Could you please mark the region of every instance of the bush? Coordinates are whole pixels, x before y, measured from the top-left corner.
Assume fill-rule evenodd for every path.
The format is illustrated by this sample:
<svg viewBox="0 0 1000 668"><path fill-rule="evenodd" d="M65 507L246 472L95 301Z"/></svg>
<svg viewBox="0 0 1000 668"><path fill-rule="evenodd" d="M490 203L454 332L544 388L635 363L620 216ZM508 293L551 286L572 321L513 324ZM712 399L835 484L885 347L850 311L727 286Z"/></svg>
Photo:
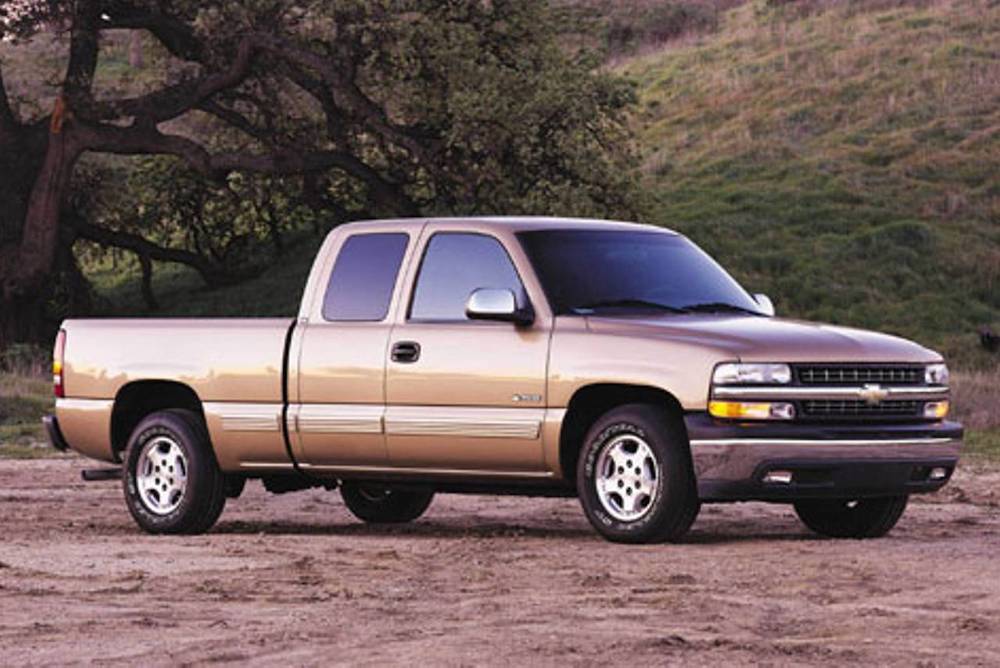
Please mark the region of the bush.
<svg viewBox="0 0 1000 668"><path fill-rule="evenodd" d="M644 7L628 5L625 9L612 11L608 20L605 35L608 50L613 56L634 51L644 46L659 45L690 33L714 30L718 24L718 9L714 3L690 1L684 2L659 3Z"/></svg>
<svg viewBox="0 0 1000 668"><path fill-rule="evenodd" d="M23 376L30 376L37 377L46 375L51 364L51 352L41 346L34 344L14 344L0 352L0 372Z"/></svg>

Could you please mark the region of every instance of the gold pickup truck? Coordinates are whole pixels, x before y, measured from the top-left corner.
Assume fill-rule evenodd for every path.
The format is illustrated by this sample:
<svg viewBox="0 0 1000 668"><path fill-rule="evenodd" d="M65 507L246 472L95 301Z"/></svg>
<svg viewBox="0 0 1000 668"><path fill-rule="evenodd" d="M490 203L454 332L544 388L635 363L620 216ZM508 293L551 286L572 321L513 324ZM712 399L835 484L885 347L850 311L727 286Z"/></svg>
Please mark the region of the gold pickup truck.
<svg viewBox="0 0 1000 668"><path fill-rule="evenodd" d="M767 297L750 294L690 240L669 230L627 223L549 218L465 218L374 221L344 225L330 233L314 262L296 319L203 319L67 320L57 337L54 359L56 413L44 420L53 444L118 466L84 474L122 478L126 504L139 526L153 533L193 533L208 530L249 479L260 479L272 493L338 485L347 507L364 522L407 522L422 515L436 492L578 496L592 526L609 540L640 543L679 539L690 528L703 502L758 500L792 504L806 526L828 537L884 536L902 516L909 494L936 491L949 480L958 460L963 428L948 420L948 371L938 354L904 339L860 330L777 318Z"/></svg>

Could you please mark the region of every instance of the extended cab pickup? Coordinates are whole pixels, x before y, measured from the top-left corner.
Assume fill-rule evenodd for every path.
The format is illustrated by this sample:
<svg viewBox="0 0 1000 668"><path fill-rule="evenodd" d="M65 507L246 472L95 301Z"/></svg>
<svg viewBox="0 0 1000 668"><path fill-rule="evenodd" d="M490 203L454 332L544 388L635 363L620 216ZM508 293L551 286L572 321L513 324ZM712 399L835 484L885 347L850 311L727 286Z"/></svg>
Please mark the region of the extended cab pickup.
<svg viewBox="0 0 1000 668"><path fill-rule="evenodd" d="M948 481L958 461L962 428L948 420L948 371L937 353L890 335L774 317L768 298L750 294L686 237L663 229L626 223L544 218L473 218L376 221L349 224L331 231L315 260L296 319L67 320L57 338L54 365L57 406L45 422L54 445L119 465L128 509L142 529L163 534L208 530L248 479L260 479L271 492L338 486L350 511L368 522L403 522L420 517L436 492L577 495L593 527L611 541L642 542L678 539L691 527L702 502L757 500L791 503L805 524L824 536L879 537L896 525L910 494L937 490Z"/></svg>

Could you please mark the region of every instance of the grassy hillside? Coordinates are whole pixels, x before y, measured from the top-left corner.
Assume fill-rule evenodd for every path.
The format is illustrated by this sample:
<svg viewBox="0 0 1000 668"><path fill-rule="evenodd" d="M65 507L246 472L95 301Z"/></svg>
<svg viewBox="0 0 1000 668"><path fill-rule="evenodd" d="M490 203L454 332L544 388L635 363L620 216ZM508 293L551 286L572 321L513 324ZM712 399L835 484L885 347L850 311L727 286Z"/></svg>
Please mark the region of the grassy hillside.
<svg viewBox="0 0 1000 668"><path fill-rule="evenodd" d="M650 203L648 221L684 231L714 254L750 288L773 296L781 313L897 332L941 349L961 367L995 366L1000 358L980 350L975 330L982 325L1000 326L1000 5L990 0L855 3L823 1L782 4L757 0L715 13L710 32L705 26L636 57L616 56L613 67L636 81L641 102L635 120ZM304 241L262 277L231 289L204 291L195 275L175 267L157 267L155 286L165 314L288 315L294 313L316 240ZM90 268L106 313L145 313L134 270L126 266ZM653 21L660 14L625 13L634 20ZM590 3L621 14L620 2Z"/></svg>
<svg viewBox="0 0 1000 668"><path fill-rule="evenodd" d="M784 313L895 331L943 348L966 365L989 362L977 348L975 328L1000 321L1000 4L983 0L957 0L858 12L858 3L834 3L834 8L808 15L798 3L770 9L762 2L749 3L724 14L718 32L628 62L621 69L638 82L642 102L638 128L644 153L643 168L656 203L652 221L683 230L714 253L752 289L771 293Z"/></svg>

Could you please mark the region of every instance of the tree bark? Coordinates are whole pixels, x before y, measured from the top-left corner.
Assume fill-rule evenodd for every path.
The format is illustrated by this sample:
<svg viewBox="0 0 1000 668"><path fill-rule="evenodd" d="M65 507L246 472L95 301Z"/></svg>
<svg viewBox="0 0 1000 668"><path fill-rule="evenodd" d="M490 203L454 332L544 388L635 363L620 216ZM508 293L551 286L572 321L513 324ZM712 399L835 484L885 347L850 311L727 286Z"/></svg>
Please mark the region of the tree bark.
<svg viewBox="0 0 1000 668"><path fill-rule="evenodd" d="M158 310L159 306L152 286L153 270L152 262L148 254L139 252L138 257L140 263L142 275L141 282L141 289L144 300L150 310Z"/></svg>
<svg viewBox="0 0 1000 668"><path fill-rule="evenodd" d="M11 220L8 228L22 221L19 240L9 239L0 248L0 348L17 341L38 339L44 331L43 314L59 240L59 217L68 188L73 167L79 156L79 150L65 126L52 124L42 161L19 219ZM29 155L11 156L14 168L30 166L33 157Z"/></svg>

